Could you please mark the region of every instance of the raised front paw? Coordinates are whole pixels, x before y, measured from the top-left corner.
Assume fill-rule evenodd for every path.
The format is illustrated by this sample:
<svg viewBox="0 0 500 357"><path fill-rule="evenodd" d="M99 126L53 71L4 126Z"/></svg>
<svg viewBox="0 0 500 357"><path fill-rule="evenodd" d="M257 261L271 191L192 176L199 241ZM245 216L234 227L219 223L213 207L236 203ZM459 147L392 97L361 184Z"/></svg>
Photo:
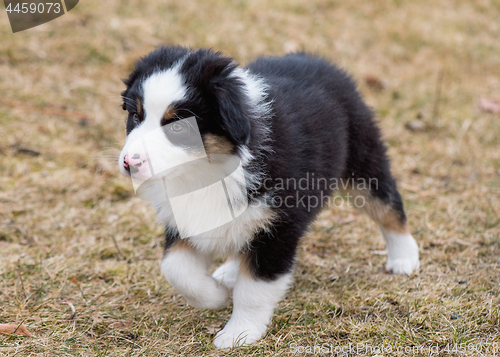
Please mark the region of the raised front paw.
<svg viewBox="0 0 500 357"><path fill-rule="evenodd" d="M206 309L219 310L224 308L228 306L230 301L230 292L225 286L221 285L214 280L212 284L205 284L204 288L203 293L188 294L184 293L183 295L186 299L190 305L202 309Z"/></svg>
<svg viewBox="0 0 500 357"><path fill-rule="evenodd" d="M247 345L251 344L260 339L265 332L267 328L265 325L259 326L246 327L240 326L230 326L230 323L228 323L223 330L219 331L216 336L214 342L215 347L220 349L224 349L238 346Z"/></svg>
<svg viewBox="0 0 500 357"><path fill-rule="evenodd" d="M239 261L235 260L231 260L218 267L212 275L213 278L223 285L230 289L234 288L238 276L239 268Z"/></svg>

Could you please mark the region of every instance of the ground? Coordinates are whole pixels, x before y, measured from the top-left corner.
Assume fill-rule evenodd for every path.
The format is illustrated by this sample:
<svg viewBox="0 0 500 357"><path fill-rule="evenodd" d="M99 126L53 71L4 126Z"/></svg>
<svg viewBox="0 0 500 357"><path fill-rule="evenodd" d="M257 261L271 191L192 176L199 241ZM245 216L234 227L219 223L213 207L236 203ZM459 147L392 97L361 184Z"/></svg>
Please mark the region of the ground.
<svg viewBox="0 0 500 357"><path fill-rule="evenodd" d="M265 1L215 0L151 1L85 0L65 16L30 30L12 34L2 4L0 15L0 259L0 323L25 324L33 337L0 335L0 356L223 356L212 345L213 336L229 319L231 308L215 312L192 308L170 287L160 273L163 233L149 204L135 197L131 182L118 174L117 157L125 138L124 115L120 107L121 79L127 76L135 59L164 43L211 47L231 55L243 65L258 55L283 53L304 49L338 63L353 75L382 128L411 227L421 251L421 269L411 277L384 274L384 243L374 223L348 206L326 208L301 242L294 275L296 283L277 308L267 334L258 344L226 352L230 356L257 355L331 355L356 346L360 355L423 355L443 356L500 354L500 138L500 116L480 110L479 97L500 99L500 2L493 0L458 1L400 0L349 1L315 0Z"/></svg>

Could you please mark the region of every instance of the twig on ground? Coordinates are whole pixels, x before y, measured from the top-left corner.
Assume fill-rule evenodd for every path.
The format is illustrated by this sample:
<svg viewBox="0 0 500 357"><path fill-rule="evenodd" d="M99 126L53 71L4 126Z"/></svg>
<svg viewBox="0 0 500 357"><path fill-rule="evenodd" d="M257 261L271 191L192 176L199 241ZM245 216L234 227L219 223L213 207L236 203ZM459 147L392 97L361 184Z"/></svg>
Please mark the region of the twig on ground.
<svg viewBox="0 0 500 357"><path fill-rule="evenodd" d="M81 112L76 111L68 110L54 106L42 108L24 104L18 101L12 100L13 99L0 98L0 103L1 103L11 108L24 110L30 112L38 112L46 115L53 116L61 116L78 119L79 120L89 120L90 118L88 114Z"/></svg>

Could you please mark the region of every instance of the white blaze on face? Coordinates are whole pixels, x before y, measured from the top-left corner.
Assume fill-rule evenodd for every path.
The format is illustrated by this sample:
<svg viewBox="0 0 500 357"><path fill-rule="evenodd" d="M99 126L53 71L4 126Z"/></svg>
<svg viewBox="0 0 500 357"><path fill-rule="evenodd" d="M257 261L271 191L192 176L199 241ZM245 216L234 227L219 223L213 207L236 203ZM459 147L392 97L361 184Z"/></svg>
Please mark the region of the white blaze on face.
<svg viewBox="0 0 500 357"><path fill-rule="evenodd" d="M166 71L159 72L152 75L144 81L143 87L144 99L144 107L146 115L145 123L147 126L152 125L160 126L160 121L168 107L170 105L174 102L184 98L186 93L186 88L183 83L182 76L178 73L179 65Z"/></svg>
<svg viewBox="0 0 500 357"><path fill-rule="evenodd" d="M147 133L157 129L161 130L161 121L167 108L174 102L184 99L187 89L179 72L180 64L173 68L153 74L145 80L141 86L143 93L143 99L144 103L143 108L145 117L143 122L130 132L127 138L126 143L120 155L119 162L120 170L123 174L128 175L122 164L125 156L138 154L143 158L146 152L134 152L134 149L138 150L140 149L138 144ZM160 152L164 151L166 155L175 156L176 151L182 151L173 145L169 145L163 134L163 140L155 140L160 138L160 134L153 134L154 140L150 143L155 146L158 145L155 151Z"/></svg>

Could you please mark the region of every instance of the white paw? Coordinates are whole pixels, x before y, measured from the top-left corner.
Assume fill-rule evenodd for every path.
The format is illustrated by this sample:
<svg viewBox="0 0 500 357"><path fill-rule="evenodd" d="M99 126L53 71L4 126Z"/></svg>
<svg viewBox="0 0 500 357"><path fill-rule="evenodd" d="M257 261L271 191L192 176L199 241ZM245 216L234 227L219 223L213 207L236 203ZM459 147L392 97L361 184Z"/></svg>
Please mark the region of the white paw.
<svg viewBox="0 0 500 357"><path fill-rule="evenodd" d="M239 268L239 260L231 260L218 267L212 275L213 278L223 285L230 289L234 288L238 276Z"/></svg>
<svg viewBox="0 0 500 357"><path fill-rule="evenodd" d="M386 266L386 270L394 274L403 274L410 275L419 268L419 260L417 254L416 258L404 258L388 259Z"/></svg>
<svg viewBox="0 0 500 357"><path fill-rule="evenodd" d="M387 255L388 257L386 266L386 270L395 274L405 274L409 275L419 268L419 248L413 237L409 234L404 234L387 231L382 228L381 229L387 244Z"/></svg>
<svg viewBox="0 0 500 357"><path fill-rule="evenodd" d="M224 286L214 281L213 280L213 284L206 284L204 289L203 294L182 294L190 305L202 309L207 309L218 310L223 309L229 305L230 299L230 293L228 289Z"/></svg>
<svg viewBox="0 0 500 357"><path fill-rule="evenodd" d="M265 332L268 326L264 325L259 327L253 326L231 326L231 320L224 328L224 329L218 332L215 338L214 343L215 347L219 349L224 349L238 346L247 345L251 344L260 339Z"/></svg>

